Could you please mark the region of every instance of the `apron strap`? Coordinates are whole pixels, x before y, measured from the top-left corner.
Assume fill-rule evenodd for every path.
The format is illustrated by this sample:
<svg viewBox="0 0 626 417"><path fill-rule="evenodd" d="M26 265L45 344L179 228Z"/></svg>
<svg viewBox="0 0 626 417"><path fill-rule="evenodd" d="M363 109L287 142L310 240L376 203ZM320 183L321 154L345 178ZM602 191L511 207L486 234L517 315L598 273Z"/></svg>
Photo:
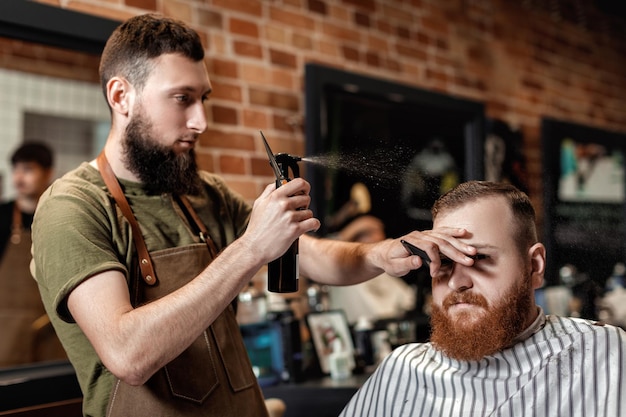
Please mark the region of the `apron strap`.
<svg viewBox="0 0 626 417"><path fill-rule="evenodd" d="M120 208L124 216L128 221L131 227L134 242L139 258L139 265L143 279L147 285L154 285L157 281L152 262L136 219L121 188L119 183L112 170L103 150L97 158L98 167L102 177L107 187L111 193L115 201Z"/></svg>
<svg viewBox="0 0 626 417"><path fill-rule="evenodd" d="M186 196L182 195L176 195L175 198L187 216L191 218L195 224L199 232L199 236L202 242L206 243L208 249L210 254L213 259L217 256L217 249L206 227L199 217Z"/></svg>

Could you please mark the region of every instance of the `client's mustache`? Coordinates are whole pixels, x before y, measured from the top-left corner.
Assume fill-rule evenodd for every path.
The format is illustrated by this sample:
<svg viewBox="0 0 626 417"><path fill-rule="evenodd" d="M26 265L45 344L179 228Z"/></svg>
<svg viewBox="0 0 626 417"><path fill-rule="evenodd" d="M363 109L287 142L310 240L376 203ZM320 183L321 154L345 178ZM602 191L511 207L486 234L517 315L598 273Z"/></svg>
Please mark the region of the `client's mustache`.
<svg viewBox="0 0 626 417"><path fill-rule="evenodd" d="M442 305L444 310L448 310L452 306L456 304L461 303L473 304L484 308L488 308L488 302L483 296L467 291L462 292L455 292L450 294L443 300Z"/></svg>

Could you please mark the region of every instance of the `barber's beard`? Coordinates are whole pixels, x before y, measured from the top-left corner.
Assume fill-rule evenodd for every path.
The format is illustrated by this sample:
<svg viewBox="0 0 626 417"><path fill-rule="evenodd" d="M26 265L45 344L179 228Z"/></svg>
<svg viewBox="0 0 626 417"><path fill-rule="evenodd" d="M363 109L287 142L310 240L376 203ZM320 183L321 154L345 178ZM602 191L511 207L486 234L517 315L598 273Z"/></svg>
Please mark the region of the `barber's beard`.
<svg viewBox="0 0 626 417"><path fill-rule="evenodd" d="M475 361L504 349L512 345L513 341L527 326L528 313L531 307L532 293L529 275L525 276L519 285L512 288L499 304L489 307L485 297L465 291L450 294L444 300L441 307L433 304L431 319L432 330L430 339L433 345L451 358L464 361ZM448 309L456 302L465 302L475 304L484 308L480 318L470 317L476 312L463 312L456 314L453 319L448 313Z"/></svg>
<svg viewBox="0 0 626 417"><path fill-rule="evenodd" d="M196 195L200 192L200 179L198 175L194 149L178 154L171 149L160 144L154 137L154 130L152 125L141 112L138 112L129 123L125 131L124 148L125 161L127 168L137 176L148 192L160 194L164 193Z"/></svg>

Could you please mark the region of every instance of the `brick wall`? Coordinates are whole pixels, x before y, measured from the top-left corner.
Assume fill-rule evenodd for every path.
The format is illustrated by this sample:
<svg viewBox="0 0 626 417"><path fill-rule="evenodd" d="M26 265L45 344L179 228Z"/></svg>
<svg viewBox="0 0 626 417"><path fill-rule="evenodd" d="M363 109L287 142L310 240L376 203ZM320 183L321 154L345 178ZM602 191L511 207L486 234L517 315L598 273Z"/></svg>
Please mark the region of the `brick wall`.
<svg viewBox="0 0 626 417"><path fill-rule="evenodd" d="M224 176L228 183L252 200L271 179L264 151L259 141L258 130L264 131L275 151L304 154L304 122L303 69L306 62L313 61L485 103L487 116L502 119L523 132L530 179L530 193L538 208L542 204L540 121L543 116L626 133L626 49L624 20L598 12L588 0L354 0L39 0L44 3L119 20L141 13L155 11L186 21L201 33L208 51L207 61L214 88L210 109L211 128L202 138L199 151L202 166Z"/></svg>

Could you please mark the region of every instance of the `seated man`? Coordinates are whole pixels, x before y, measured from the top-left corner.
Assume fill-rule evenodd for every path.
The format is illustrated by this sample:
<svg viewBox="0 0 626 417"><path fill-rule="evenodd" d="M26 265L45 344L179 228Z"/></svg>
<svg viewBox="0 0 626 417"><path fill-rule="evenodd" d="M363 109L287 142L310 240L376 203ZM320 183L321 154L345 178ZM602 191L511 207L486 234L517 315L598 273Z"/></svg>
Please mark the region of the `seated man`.
<svg viewBox="0 0 626 417"><path fill-rule="evenodd" d="M462 184L441 197L432 208L433 230L413 233L406 239L427 253L431 260L430 266L433 302L431 319L432 331L430 342L408 344L398 348L388 356L344 409L341 416L488 416L623 416L626 409L626 334L622 329L587 320L545 315L535 304L533 290L541 286L545 272L546 249L537 239L534 210L527 196L511 185L477 181ZM452 261L458 249L469 259Z"/></svg>

